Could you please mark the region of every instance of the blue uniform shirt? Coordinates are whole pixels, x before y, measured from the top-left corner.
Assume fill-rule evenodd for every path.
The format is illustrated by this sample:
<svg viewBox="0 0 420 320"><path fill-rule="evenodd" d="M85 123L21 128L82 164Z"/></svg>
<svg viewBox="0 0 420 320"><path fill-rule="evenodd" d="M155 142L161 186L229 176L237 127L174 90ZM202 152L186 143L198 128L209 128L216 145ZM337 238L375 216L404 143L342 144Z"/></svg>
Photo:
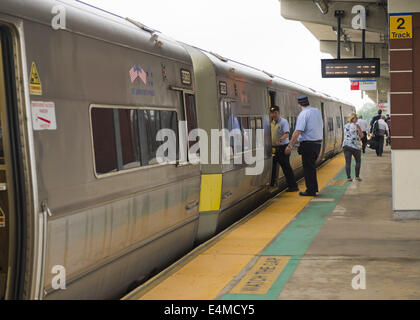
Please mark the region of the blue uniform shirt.
<svg viewBox="0 0 420 320"><path fill-rule="evenodd" d="M277 140L281 138L286 132L290 132L289 124L287 120L283 118L280 117L276 123L273 119L271 125L272 145L275 146L277 145ZM285 145L289 143L289 138L284 139L286 140L281 141L279 145Z"/></svg>
<svg viewBox="0 0 420 320"><path fill-rule="evenodd" d="M300 113L297 119L295 131L296 130L302 131L297 141L315 141L323 139L323 124L321 112L317 109L311 106L306 106Z"/></svg>

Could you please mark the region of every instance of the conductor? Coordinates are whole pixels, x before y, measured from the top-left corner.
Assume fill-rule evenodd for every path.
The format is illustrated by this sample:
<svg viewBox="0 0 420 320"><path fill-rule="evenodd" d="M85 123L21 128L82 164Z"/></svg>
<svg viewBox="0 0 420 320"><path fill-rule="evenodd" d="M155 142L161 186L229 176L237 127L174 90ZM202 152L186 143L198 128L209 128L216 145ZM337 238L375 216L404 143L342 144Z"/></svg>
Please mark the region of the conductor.
<svg viewBox="0 0 420 320"><path fill-rule="evenodd" d="M316 193L319 192L316 172L316 162L321 150L323 135L323 124L321 112L317 109L311 106L307 96L298 96L298 103L301 107L302 110L297 118L296 127L291 140L285 150L285 154L290 154L293 147L297 140L300 144L298 151L302 156L302 160L306 187L306 191L298 193L302 196L316 196Z"/></svg>

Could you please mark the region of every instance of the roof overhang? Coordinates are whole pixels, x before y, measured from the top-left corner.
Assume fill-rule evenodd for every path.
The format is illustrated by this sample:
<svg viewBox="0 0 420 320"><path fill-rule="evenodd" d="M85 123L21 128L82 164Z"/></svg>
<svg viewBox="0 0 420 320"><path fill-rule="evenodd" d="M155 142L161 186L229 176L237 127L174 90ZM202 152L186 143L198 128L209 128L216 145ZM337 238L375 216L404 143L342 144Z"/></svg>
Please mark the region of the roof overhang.
<svg viewBox="0 0 420 320"><path fill-rule="evenodd" d="M366 57L371 58L381 58L381 77L378 78L377 91L368 91L364 92L374 101L388 101L389 84L388 25L388 21L387 0L367 0L363 1L353 0L339 0L335 1L327 0L279 0L281 5L281 15L287 19L299 21L320 41L320 52L331 54L335 59L337 56L337 19L335 16L335 11L340 10L344 11L344 15L341 20L341 36L340 40L341 48L341 58L358 58L362 57L362 34L361 30L355 30L352 26L352 21L356 14L352 12L353 7L357 5L362 5L366 10L366 44L365 49Z"/></svg>

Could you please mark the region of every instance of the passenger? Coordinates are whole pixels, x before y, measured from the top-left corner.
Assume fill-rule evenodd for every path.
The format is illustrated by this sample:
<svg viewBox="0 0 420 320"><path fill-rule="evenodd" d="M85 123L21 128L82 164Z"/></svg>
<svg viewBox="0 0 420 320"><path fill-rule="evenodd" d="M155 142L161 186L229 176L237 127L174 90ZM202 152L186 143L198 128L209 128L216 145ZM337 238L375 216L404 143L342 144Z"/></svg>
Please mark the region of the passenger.
<svg viewBox="0 0 420 320"><path fill-rule="evenodd" d="M362 142L362 150L364 154L365 152L365 151L367 143L367 135L369 128L369 126L366 120L365 121L361 115L358 118L357 124L358 124L363 133Z"/></svg>
<svg viewBox="0 0 420 320"><path fill-rule="evenodd" d="M361 165L361 147L360 143L361 137L363 140L364 134L361 128L358 123L358 119L356 113L351 113L348 118L348 123L344 127L344 134L343 149L346 163L345 167L348 181L352 181L351 174L351 164L352 156L354 157L356 162L355 173L355 179L361 182L361 178L359 177Z"/></svg>
<svg viewBox="0 0 420 320"><path fill-rule="evenodd" d="M382 111L383 110L379 109L376 116L373 117L370 122L370 133L374 133L372 132L373 128L373 124L376 123L374 122L380 119L381 117Z"/></svg>
<svg viewBox="0 0 420 320"><path fill-rule="evenodd" d="M385 122L387 123L389 131L389 134L386 140L386 146L391 145L391 119L389 114L387 114L386 117Z"/></svg>
<svg viewBox="0 0 420 320"><path fill-rule="evenodd" d="M298 151L302 156L302 160L304 172L306 188L306 192L300 192L300 196L316 196L316 193L319 192L316 172L316 162L321 150L323 135L323 124L321 112L310 105L307 96L298 96L298 102L302 109L297 119L296 127L290 142L285 150L285 154L290 154L293 147L297 140L300 144Z"/></svg>
<svg viewBox="0 0 420 320"><path fill-rule="evenodd" d="M271 128L272 142L272 146L275 150L275 155L273 159L272 181L275 182L278 176L277 163L281 166L288 185L287 192L294 192L299 191L295 178L293 171L290 164L290 154L285 154L285 150L289 142L289 134L290 130L288 121L285 119L280 117L280 111L278 106L274 106L270 108L272 119Z"/></svg>
<svg viewBox="0 0 420 320"><path fill-rule="evenodd" d="M378 131L376 135L376 140L377 140L379 144L377 150L376 148L376 152L377 156L382 156L383 150L384 139L385 133L388 137L389 135L389 128L386 122L385 121L385 116L382 116L381 119L378 120Z"/></svg>

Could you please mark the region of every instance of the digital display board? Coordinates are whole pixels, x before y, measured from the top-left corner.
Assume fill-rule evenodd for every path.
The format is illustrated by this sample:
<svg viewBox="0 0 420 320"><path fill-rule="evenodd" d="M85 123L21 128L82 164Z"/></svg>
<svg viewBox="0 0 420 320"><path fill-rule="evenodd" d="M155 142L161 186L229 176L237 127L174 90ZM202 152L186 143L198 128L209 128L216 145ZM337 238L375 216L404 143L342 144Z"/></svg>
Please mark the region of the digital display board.
<svg viewBox="0 0 420 320"><path fill-rule="evenodd" d="M380 77L380 59L376 58L367 58L363 59L321 59L322 77L325 78L345 78L362 77L360 78L369 77Z"/></svg>

